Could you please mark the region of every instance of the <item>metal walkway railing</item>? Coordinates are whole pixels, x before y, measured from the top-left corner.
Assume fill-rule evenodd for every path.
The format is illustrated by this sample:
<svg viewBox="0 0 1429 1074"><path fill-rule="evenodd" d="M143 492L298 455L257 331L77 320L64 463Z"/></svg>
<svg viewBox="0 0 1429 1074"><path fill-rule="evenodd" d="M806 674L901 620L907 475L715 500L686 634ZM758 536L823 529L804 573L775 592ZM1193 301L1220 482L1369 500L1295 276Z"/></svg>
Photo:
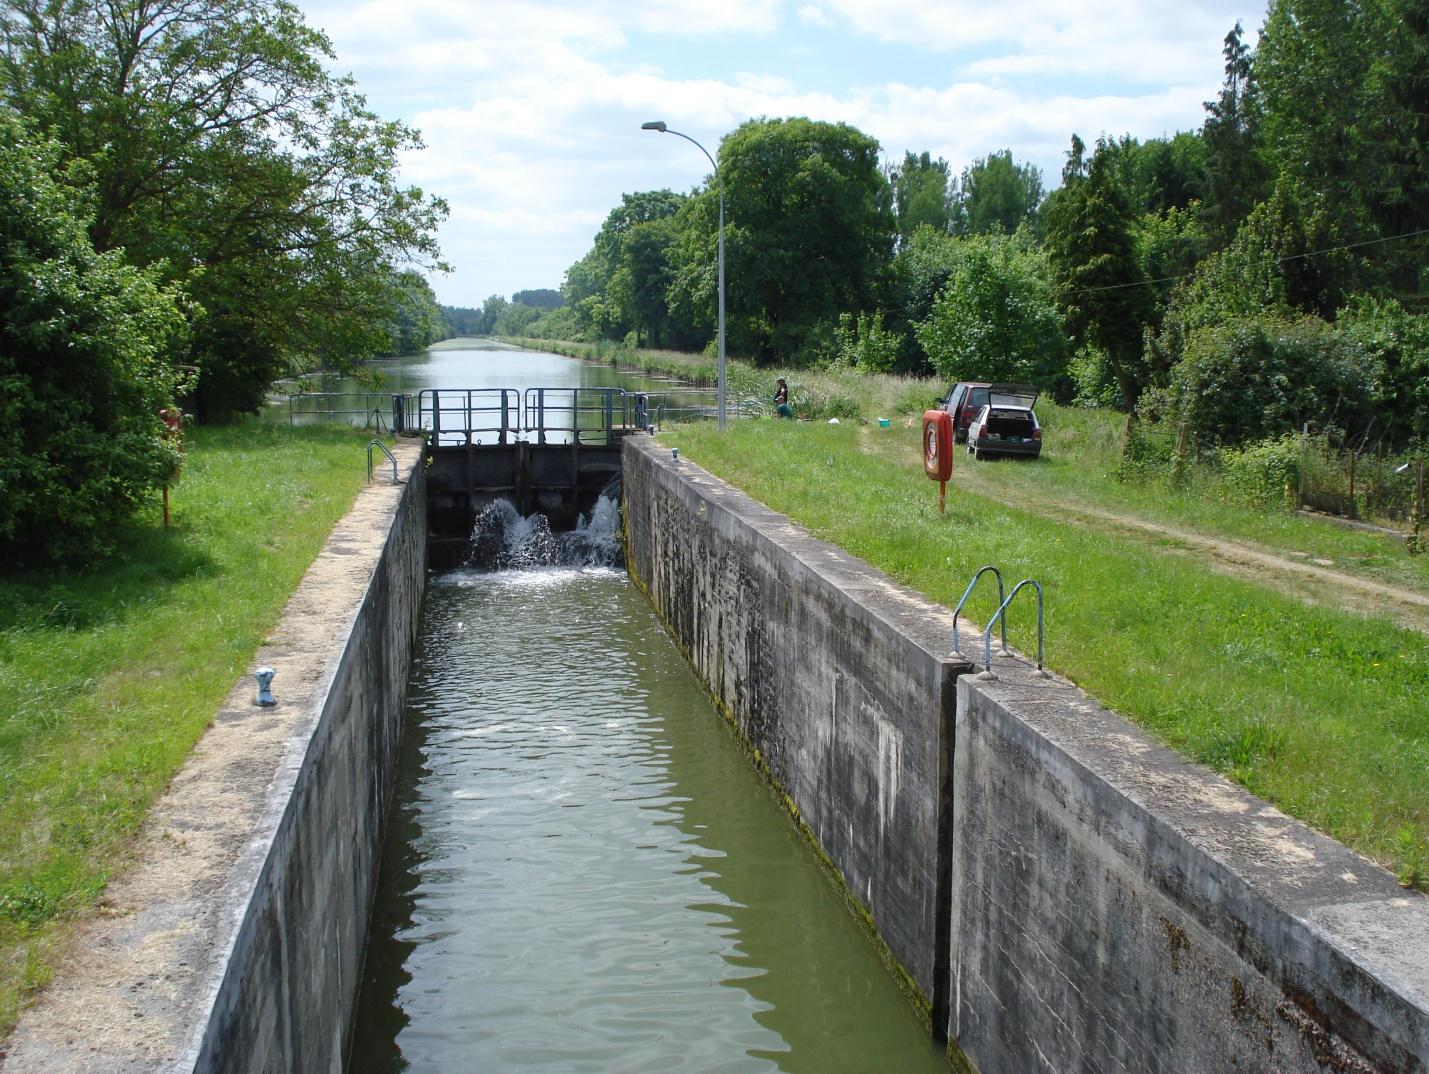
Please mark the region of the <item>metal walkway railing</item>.
<svg viewBox="0 0 1429 1074"><path fill-rule="evenodd" d="M524 393L508 388L472 389L427 389L418 393L414 429L429 430L434 445L506 444L520 439L538 443L575 443L585 445L613 445L625 431L650 427L647 395L608 387L527 388Z"/></svg>
<svg viewBox="0 0 1429 1074"><path fill-rule="evenodd" d="M433 433L433 442L441 445L504 444L522 440L544 443L610 444L628 429L647 429L685 421L714 420L716 412L714 391L683 387L651 392L605 387L425 389L416 394L369 392L312 392L296 394L285 398L289 424L336 421L386 433ZM730 418L757 416L760 408L752 401L729 398L727 412Z"/></svg>

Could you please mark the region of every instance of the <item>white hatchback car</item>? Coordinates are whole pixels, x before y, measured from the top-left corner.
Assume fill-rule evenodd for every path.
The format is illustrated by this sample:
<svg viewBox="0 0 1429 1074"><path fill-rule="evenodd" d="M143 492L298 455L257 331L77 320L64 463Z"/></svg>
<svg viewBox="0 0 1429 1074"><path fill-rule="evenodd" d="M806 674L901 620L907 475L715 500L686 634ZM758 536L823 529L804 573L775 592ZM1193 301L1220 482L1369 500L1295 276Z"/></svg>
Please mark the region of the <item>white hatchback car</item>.
<svg viewBox="0 0 1429 1074"><path fill-rule="evenodd" d="M967 450L976 459L999 454L1039 457L1042 444L1042 432L1033 408L1038 395L1033 389L1029 394L1006 395L994 392L969 425L966 442Z"/></svg>

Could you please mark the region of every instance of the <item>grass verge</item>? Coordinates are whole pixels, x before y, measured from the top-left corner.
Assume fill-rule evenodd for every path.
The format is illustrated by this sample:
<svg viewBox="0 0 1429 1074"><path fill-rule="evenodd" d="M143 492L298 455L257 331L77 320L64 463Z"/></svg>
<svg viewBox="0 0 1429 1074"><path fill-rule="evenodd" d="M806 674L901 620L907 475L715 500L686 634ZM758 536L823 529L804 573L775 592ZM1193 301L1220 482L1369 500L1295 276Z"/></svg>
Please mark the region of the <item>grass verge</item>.
<svg viewBox="0 0 1429 1074"><path fill-rule="evenodd" d="M172 526L161 529L157 504L139 516L113 560L79 572L0 577L0 1037L9 1031L26 996L48 978L48 964L70 921L92 910L109 876L126 862L133 835L278 617L284 604L365 479L362 435L344 429L283 427L257 423L191 432L182 478L171 491Z"/></svg>
<svg viewBox="0 0 1429 1074"><path fill-rule="evenodd" d="M1284 509L1244 503L1213 466L1197 465L1174 481L1168 467L1151 464L1129 467L1122 457L1124 415L1109 411L1059 406L1044 398L1036 407L1047 437L1041 466L1009 468L997 478L1010 492L1050 503L1086 504L1134 514L1153 521L1188 527L1205 536L1252 542L1268 551L1306 560L1329 560L1337 570L1429 594L1429 556L1408 556L1400 543L1377 534L1346 529ZM947 389L944 382L928 378L859 373L856 369L806 370L755 367L737 358L726 362L731 398L755 401L745 412L768 413L775 377L787 376L796 413L800 418L874 421L880 417L908 427ZM610 341L587 343L511 337L506 342L578 358L675 376L697 384L715 383L715 360L705 355L629 347Z"/></svg>
<svg viewBox="0 0 1429 1074"><path fill-rule="evenodd" d="M995 562L1012 581L1034 576L1047 588L1047 663L1190 758L1221 772L1265 799L1392 869L1405 884L1429 891L1429 656L1421 636L1382 620L1364 620L1309 606L1245 580L1229 578L1169 551L1013 508L993 496L958 488L946 516L938 516L936 488L921 474L917 434L910 430L770 422L736 424L724 436L700 424L661 434L691 459L934 600L952 606L976 567ZM1035 617L1026 612L1013 618L1008 638L1025 653L1035 648ZM864 441L879 437L905 440L897 461ZM992 612L992 590L984 590L970 614L981 622Z"/></svg>

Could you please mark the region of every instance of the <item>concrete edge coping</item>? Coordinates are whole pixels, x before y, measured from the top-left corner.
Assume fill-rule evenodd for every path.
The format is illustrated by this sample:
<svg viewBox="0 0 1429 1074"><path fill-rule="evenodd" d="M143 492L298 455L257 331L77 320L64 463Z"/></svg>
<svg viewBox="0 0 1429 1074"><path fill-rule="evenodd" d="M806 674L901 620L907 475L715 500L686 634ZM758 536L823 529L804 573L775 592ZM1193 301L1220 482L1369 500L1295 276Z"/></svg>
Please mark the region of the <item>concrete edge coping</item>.
<svg viewBox="0 0 1429 1074"><path fill-rule="evenodd" d="M253 675L245 673L233 687L167 789L154 804L138 836L132 865L109 883L98 914L79 924L47 987L0 1048L0 1071L69 1074L192 1069L258 879L262 875L359 612L364 603L409 482L421 473L422 443L399 440L394 448L403 477L397 485L377 474L334 528L250 664L276 667L273 708L256 707Z"/></svg>
<svg viewBox="0 0 1429 1074"><path fill-rule="evenodd" d="M1346 966L1352 966L1397 996L1425 1038L1429 1034L1429 897L1401 886L1385 868L1287 814L1218 773L1187 760L1134 723L1099 704L1070 682L1057 676L1037 677L1032 668L1017 661L1000 661L995 681L972 675L959 681L958 689L980 692L1077 765L1086 778L1098 781L1146 813L1150 821L1223 870L1227 889L1242 887ZM1267 950L1281 946L1264 937Z"/></svg>

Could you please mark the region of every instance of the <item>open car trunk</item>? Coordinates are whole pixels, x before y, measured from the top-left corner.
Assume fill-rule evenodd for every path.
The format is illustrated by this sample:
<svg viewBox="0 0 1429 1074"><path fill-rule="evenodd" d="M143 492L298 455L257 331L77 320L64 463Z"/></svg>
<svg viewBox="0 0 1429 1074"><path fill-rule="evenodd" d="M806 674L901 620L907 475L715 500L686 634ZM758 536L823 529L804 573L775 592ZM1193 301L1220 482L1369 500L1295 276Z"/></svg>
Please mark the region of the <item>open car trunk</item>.
<svg viewBox="0 0 1429 1074"><path fill-rule="evenodd" d="M1010 406L1023 407L1029 410L1033 409L1040 393L1036 387L1026 384L1000 383L988 385L989 396L988 401L992 406Z"/></svg>
<svg viewBox="0 0 1429 1074"><path fill-rule="evenodd" d="M1029 442L1035 439L1033 419L1026 410L991 407L982 434L982 439L1016 442Z"/></svg>

